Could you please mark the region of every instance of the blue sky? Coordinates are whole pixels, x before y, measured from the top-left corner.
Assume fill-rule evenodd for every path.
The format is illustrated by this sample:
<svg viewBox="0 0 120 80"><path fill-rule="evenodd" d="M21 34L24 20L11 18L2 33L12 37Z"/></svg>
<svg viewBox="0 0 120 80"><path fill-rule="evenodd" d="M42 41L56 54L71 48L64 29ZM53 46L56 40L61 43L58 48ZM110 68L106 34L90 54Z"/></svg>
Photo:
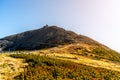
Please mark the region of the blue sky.
<svg viewBox="0 0 120 80"><path fill-rule="evenodd" d="M0 38L13 34L14 34L28 30L40 28L45 25L47 24L50 25L56 25L63 28L77 32L79 34L87 35L88 36L120 52L120 42L119 44L120 38L119 39L120 30L120 1L118 0L0 0Z"/></svg>

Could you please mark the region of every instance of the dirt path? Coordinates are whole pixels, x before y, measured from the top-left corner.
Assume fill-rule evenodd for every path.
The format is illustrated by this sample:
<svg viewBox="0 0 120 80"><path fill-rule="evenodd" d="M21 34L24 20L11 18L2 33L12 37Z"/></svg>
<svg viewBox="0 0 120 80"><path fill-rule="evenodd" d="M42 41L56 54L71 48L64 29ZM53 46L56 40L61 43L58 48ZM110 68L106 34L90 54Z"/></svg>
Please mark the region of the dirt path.
<svg viewBox="0 0 120 80"><path fill-rule="evenodd" d="M18 59L12 58L5 54L0 54L0 80L13 80L13 79L15 76L21 74L19 73L23 71L23 67L25 66L25 62L24 64L22 59Z"/></svg>

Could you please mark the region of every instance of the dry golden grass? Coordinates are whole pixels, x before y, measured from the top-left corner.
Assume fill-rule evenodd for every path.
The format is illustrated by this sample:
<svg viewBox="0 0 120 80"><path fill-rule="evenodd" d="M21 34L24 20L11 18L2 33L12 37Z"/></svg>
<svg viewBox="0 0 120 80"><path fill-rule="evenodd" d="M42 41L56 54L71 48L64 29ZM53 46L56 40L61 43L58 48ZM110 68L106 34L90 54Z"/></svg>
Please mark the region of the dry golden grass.
<svg viewBox="0 0 120 80"><path fill-rule="evenodd" d="M60 59L62 60L66 60L71 61L82 64L91 66L96 67L98 67L112 70L117 71L119 71L120 73L120 64L117 64L105 59L101 59L99 60L93 59L88 56L84 56L76 54L74 54L70 53L70 51L74 52L74 50L72 51L73 48L76 48L74 49L82 47L88 50L89 51L90 51L95 48L95 46L84 44L71 44L69 45L60 46L56 47L42 50L35 51L31 53L34 54L39 54L43 56L47 56ZM22 59L18 59L7 56L10 54L3 53L5 54L0 54L0 80L12 80L12 78L20 74L21 71L22 73L23 69L23 67L27 64L23 63L23 60ZM80 52L79 50L79 54L81 54L82 54L82 52L80 53ZM96 54L91 55L93 56ZM29 52L24 52L27 53Z"/></svg>
<svg viewBox="0 0 120 80"><path fill-rule="evenodd" d="M70 48L71 46L71 48L75 46L76 47L82 47L80 46L87 48L89 50L93 49L94 48L96 47L94 46L83 44L73 44L75 45L71 44L69 45L68 45L57 47L44 50L35 51L33 54L39 54L44 56L48 56L61 59L63 60L67 60L75 62L82 64L83 64L95 67L99 67L113 70L118 71L120 72L120 64L117 64L105 59L98 60L89 58L90 57L87 57L75 54L70 54L68 50Z"/></svg>
<svg viewBox="0 0 120 80"><path fill-rule="evenodd" d="M120 64L116 64L109 61L96 60L88 58L89 57L85 57L72 54L69 54L65 53L67 54L63 54L53 53L55 54L51 54L43 55L44 56L50 56L55 58L59 58L59 59L72 61L78 63L87 65L95 67L99 67L113 70L118 71L120 72Z"/></svg>
<svg viewBox="0 0 120 80"><path fill-rule="evenodd" d="M24 64L22 59L17 59L9 57L8 54L0 54L0 80L13 80L13 79L15 76L21 74L19 73L23 71L23 66L24 68L25 62Z"/></svg>

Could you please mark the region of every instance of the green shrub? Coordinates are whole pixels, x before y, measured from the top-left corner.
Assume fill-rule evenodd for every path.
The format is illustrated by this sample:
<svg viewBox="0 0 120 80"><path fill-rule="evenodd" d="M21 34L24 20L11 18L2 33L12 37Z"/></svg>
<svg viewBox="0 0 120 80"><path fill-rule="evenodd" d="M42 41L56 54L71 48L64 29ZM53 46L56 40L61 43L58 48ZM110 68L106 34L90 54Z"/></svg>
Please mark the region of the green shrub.
<svg viewBox="0 0 120 80"><path fill-rule="evenodd" d="M113 62L117 62L120 63L120 54L117 53L117 52L110 50L106 50L102 48L98 47L96 48L91 51L91 53L95 54L95 58L98 59L104 59L109 60ZM93 55L92 57L94 58Z"/></svg>

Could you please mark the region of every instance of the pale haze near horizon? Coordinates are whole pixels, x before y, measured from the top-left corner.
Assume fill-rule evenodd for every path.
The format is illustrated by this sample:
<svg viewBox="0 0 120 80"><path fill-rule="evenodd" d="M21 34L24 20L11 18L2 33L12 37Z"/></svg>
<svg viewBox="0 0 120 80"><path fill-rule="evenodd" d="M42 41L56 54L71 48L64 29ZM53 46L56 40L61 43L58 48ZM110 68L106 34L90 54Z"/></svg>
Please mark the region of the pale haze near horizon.
<svg viewBox="0 0 120 80"><path fill-rule="evenodd" d="M68 30L71 30L79 34L82 34L90 37L98 41L103 44L104 44L113 49L119 52L120 52L120 40L119 36L120 32L120 0L0 0L0 38L10 35L22 32L29 30L40 28L46 24L51 25L56 25L60 27L62 27Z"/></svg>

